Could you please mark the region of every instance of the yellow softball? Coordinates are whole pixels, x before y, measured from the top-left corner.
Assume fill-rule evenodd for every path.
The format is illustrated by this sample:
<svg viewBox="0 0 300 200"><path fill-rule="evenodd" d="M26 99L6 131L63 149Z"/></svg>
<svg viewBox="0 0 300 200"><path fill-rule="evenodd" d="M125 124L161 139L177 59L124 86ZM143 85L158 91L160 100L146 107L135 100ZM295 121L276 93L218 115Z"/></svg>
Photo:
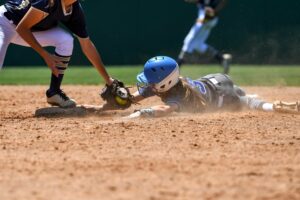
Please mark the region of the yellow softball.
<svg viewBox="0 0 300 200"><path fill-rule="evenodd" d="M123 99L118 96L115 97L116 102L120 105L126 105L128 101L127 99Z"/></svg>

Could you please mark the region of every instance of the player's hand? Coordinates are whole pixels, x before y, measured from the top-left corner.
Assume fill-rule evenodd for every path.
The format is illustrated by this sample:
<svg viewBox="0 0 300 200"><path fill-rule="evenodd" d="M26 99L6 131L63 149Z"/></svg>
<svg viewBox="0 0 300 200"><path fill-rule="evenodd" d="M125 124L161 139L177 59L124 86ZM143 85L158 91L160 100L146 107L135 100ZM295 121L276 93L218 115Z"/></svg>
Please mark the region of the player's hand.
<svg viewBox="0 0 300 200"><path fill-rule="evenodd" d="M47 53L43 56L43 58L47 65L55 76L58 77L59 73L58 68L57 70L57 66L61 65L62 64L60 60L58 58L51 54Z"/></svg>
<svg viewBox="0 0 300 200"><path fill-rule="evenodd" d="M140 118L142 115L141 111L137 110L139 111L136 111L131 114L127 116L123 117L123 119L131 119Z"/></svg>
<svg viewBox="0 0 300 200"><path fill-rule="evenodd" d="M152 108L146 108L144 109L136 110L131 114L125 117L122 118L126 119L130 119L141 118L143 117L144 118L150 118L155 117L155 110Z"/></svg>
<svg viewBox="0 0 300 200"><path fill-rule="evenodd" d="M100 93L101 98L105 101L108 102L106 103L112 107L110 108L119 109L126 109L130 107L132 103L132 96L128 88L129 87L125 87L124 83L116 79L114 79L112 83L109 85L106 84L105 86Z"/></svg>

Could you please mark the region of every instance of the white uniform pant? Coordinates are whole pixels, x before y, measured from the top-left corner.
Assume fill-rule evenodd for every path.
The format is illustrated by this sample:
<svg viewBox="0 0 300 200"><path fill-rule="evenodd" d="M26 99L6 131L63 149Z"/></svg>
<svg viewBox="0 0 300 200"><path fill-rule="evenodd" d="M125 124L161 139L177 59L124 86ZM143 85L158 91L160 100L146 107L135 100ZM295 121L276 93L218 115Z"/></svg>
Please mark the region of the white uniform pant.
<svg viewBox="0 0 300 200"><path fill-rule="evenodd" d="M206 22L200 22L204 20L205 16L205 10L201 7L199 7L198 13L198 17L197 21L191 29L186 37L184 41L184 44L181 51L191 53L195 51L202 53L206 52L208 46L206 43L207 38L208 38L211 31L217 24L219 18L215 18Z"/></svg>
<svg viewBox="0 0 300 200"><path fill-rule="evenodd" d="M36 39L43 47L50 46L55 47L55 52L62 56L71 56L73 51L73 40L74 40L72 35L61 28L56 27L49 30L37 32L32 33ZM11 42L18 45L25 46L29 47L28 43L24 41L16 31L16 26L11 22L4 16L4 12L6 12L6 8L4 6L0 6L0 69L2 68L6 53L8 47Z"/></svg>

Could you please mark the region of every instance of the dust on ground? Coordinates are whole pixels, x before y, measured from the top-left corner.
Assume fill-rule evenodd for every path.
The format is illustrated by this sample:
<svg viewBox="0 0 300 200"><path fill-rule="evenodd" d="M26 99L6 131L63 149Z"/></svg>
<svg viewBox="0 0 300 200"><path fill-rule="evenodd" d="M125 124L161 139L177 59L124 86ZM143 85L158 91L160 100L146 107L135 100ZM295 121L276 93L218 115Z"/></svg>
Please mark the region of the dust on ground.
<svg viewBox="0 0 300 200"><path fill-rule="evenodd" d="M162 200L214 199L300 199L300 116L291 114L268 113L247 110L233 113L226 112L189 115L185 114L176 114L169 117L154 119L125 120L120 117L130 113L135 109L148 106L160 102L157 98L149 99L141 105L135 105L127 111L113 112L109 115L81 117L34 118L34 113L36 109L48 106L45 100L45 86L0 86L0 199L6 200L21 199L70 199L74 200L91 199L135 199ZM255 93L269 101L279 100L291 101L300 99L300 87L245 87L247 93ZM100 87L95 86L64 86L65 92L80 104L102 104L98 94Z"/></svg>

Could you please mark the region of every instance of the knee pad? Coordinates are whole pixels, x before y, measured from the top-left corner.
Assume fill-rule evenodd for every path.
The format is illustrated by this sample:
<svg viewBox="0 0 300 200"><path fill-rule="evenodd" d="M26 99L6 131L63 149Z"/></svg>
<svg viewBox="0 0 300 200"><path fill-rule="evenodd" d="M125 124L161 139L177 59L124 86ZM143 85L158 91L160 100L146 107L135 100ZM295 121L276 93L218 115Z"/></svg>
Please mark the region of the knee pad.
<svg viewBox="0 0 300 200"><path fill-rule="evenodd" d="M64 72L67 68L71 57L69 56L62 56L57 53L55 53L55 57L62 63L60 65L56 67L59 71L59 74L64 74Z"/></svg>

